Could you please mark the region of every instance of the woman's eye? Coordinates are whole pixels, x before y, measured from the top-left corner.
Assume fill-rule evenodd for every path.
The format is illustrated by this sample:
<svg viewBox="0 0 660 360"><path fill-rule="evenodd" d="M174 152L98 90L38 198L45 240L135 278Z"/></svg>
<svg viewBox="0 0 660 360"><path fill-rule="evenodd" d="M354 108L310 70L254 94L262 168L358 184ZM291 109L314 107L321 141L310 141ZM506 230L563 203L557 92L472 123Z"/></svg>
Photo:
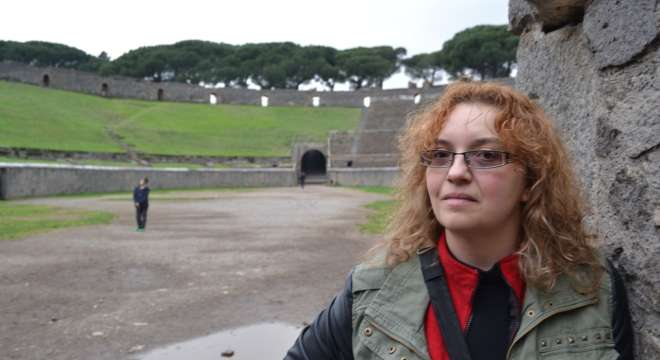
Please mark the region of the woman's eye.
<svg viewBox="0 0 660 360"><path fill-rule="evenodd" d="M482 157L486 159L493 159L497 157L497 153L490 151L483 151L482 153Z"/></svg>
<svg viewBox="0 0 660 360"><path fill-rule="evenodd" d="M485 161L491 161L499 159L500 155L499 153L495 151L481 150L482 151L477 151L475 154L478 160L479 159Z"/></svg>
<svg viewBox="0 0 660 360"><path fill-rule="evenodd" d="M450 153L446 151L434 151L433 154L433 158L440 159L444 159L449 157L450 155Z"/></svg>

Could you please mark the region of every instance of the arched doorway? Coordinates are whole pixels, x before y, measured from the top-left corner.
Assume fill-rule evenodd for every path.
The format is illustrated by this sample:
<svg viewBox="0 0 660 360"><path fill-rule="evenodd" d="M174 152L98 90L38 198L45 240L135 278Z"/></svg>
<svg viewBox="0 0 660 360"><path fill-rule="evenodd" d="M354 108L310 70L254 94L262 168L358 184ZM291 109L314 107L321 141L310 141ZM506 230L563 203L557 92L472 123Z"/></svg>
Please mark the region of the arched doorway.
<svg viewBox="0 0 660 360"><path fill-rule="evenodd" d="M162 101L164 97L164 90L161 88L159 88L157 94L157 99L158 101Z"/></svg>
<svg viewBox="0 0 660 360"><path fill-rule="evenodd" d="M44 74L42 80L42 85L45 87L49 87L50 85L50 78L48 74Z"/></svg>
<svg viewBox="0 0 660 360"><path fill-rule="evenodd" d="M316 150L310 150L305 152L301 160L301 171L305 173L306 176L326 176L326 158L324 154L320 151Z"/></svg>
<svg viewBox="0 0 660 360"><path fill-rule="evenodd" d="M102 83L101 94L103 97L107 97L108 95L108 90L109 88L107 83Z"/></svg>

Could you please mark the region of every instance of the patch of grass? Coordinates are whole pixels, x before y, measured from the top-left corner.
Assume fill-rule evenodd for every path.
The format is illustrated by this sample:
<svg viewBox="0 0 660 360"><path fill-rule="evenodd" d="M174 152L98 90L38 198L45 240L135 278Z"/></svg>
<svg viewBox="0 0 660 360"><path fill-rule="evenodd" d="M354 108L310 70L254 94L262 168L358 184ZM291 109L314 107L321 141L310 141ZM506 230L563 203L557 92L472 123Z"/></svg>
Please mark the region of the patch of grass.
<svg viewBox="0 0 660 360"><path fill-rule="evenodd" d="M33 163L54 164L60 164L59 162L55 161L42 160L32 159L25 159L10 157L4 157L0 156L0 162L5 163Z"/></svg>
<svg viewBox="0 0 660 360"><path fill-rule="evenodd" d="M194 169L198 169L205 168L205 166L201 164L195 163L155 163L151 164L153 168L179 168Z"/></svg>
<svg viewBox="0 0 660 360"><path fill-rule="evenodd" d="M356 129L362 111L356 108L308 107L263 107L243 105L218 105L157 102L106 98L4 81L0 81L0 130L0 146L77 151L112 152L123 153L123 149L111 138L107 129L111 129L138 152L155 154L225 156L252 156L256 157L289 156L293 143L298 141L315 142L325 142L331 130L345 131Z"/></svg>
<svg viewBox="0 0 660 360"><path fill-rule="evenodd" d="M134 162L127 162L108 160L101 160L85 159L83 160L76 160L72 162L78 165L89 165L104 166L127 167L139 167L140 165Z"/></svg>
<svg viewBox="0 0 660 360"><path fill-rule="evenodd" d="M382 234L385 232L388 221L393 213L396 205L396 200L384 200L380 201L376 201L366 205L365 207L373 211L368 217L368 222L359 225L361 232L368 234Z"/></svg>
<svg viewBox="0 0 660 360"><path fill-rule="evenodd" d="M393 214L397 203L396 200L383 200L370 203L364 206L372 211L370 215L369 215L366 223L358 225L362 233L370 234L374 235L383 234L385 231L389 220ZM395 190L393 187L381 186L350 186L350 188L370 193L384 194L385 195L393 196Z"/></svg>
<svg viewBox="0 0 660 360"><path fill-rule="evenodd" d="M0 156L0 163L19 163L42 164L54 164L67 165L65 164L82 165L109 166L118 167L144 167L136 162L127 162L108 160L101 160L85 159L75 160L68 162L48 160L28 159L23 159L11 157L4 157ZM152 163L151 168L175 168L198 169L220 169L243 168L272 168L267 164L254 163L244 162L220 163L214 163L211 167L198 163ZM281 168L292 167L292 164L282 164Z"/></svg>
<svg viewBox="0 0 660 360"><path fill-rule="evenodd" d="M376 193L380 194L393 195L394 193L394 188L390 187L382 186L353 186L349 187L351 188L371 193Z"/></svg>
<svg viewBox="0 0 660 360"><path fill-rule="evenodd" d="M8 201L0 201L0 240L18 239L32 234L57 229L89 225L107 224L111 222L114 216L113 214L106 212L81 210L75 209L68 209L42 205L37 205L19 204Z"/></svg>

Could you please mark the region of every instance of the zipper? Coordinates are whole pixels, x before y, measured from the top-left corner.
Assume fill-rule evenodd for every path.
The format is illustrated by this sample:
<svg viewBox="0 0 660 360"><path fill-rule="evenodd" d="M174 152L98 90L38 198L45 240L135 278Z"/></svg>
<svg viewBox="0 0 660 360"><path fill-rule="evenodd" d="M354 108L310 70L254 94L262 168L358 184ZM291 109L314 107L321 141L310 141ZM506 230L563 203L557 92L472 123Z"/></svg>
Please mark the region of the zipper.
<svg viewBox="0 0 660 360"><path fill-rule="evenodd" d="M369 324L378 329L389 337L395 340L405 346L413 352L419 357L422 359L428 359L428 357L424 355L417 351L418 350L407 341L403 340L403 339L393 335L387 331L382 327L378 325L373 321L369 321Z"/></svg>
<svg viewBox="0 0 660 360"><path fill-rule="evenodd" d="M474 298L476 294L476 291L480 284L481 278L479 274L480 273L476 273L478 274L477 284L475 286L472 290L470 296L470 300L469 305L470 303L469 312L470 310L469 316L467 322L464 327L463 335L465 336L467 335L471 325L473 318L473 306Z"/></svg>
<svg viewBox="0 0 660 360"><path fill-rule="evenodd" d="M541 322L548 318L563 312L565 312L579 308L594 304L599 301L597 299L593 299L587 303L583 302L573 305L569 306L549 312L538 318L531 323L524 332L515 337L508 349L506 359L510 359L511 351L516 342L522 338L537 326Z"/></svg>
<svg viewBox="0 0 660 360"><path fill-rule="evenodd" d="M470 329L472 322L473 316L472 312L471 312L467 322L465 326L464 336L467 335Z"/></svg>

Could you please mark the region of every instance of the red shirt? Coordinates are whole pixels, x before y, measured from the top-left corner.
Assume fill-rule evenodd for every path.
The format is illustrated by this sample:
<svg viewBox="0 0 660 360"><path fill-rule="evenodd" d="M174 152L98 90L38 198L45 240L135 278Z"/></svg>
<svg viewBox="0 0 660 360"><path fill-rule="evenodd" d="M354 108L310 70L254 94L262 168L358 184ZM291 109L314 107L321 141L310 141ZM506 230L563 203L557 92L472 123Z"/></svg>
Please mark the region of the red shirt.
<svg viewBox="0 0 660 360"><path fill-rule="evenodd" d="M444 270L448 288L451 295L455 311L462 329L465 332L472 310L472 298L477 286L479 277L478 270L455 259L448 249L444 233L438 243L438 249L440 260ZM439 326L434 312L430 303L426 313L425 326L425 332L430 356L432 360L449 360ZM525 284L519 272L517 254L513 254L502 259L499 263L502 274L505 280L513 290L521 305L523 303Z"/></svg>

